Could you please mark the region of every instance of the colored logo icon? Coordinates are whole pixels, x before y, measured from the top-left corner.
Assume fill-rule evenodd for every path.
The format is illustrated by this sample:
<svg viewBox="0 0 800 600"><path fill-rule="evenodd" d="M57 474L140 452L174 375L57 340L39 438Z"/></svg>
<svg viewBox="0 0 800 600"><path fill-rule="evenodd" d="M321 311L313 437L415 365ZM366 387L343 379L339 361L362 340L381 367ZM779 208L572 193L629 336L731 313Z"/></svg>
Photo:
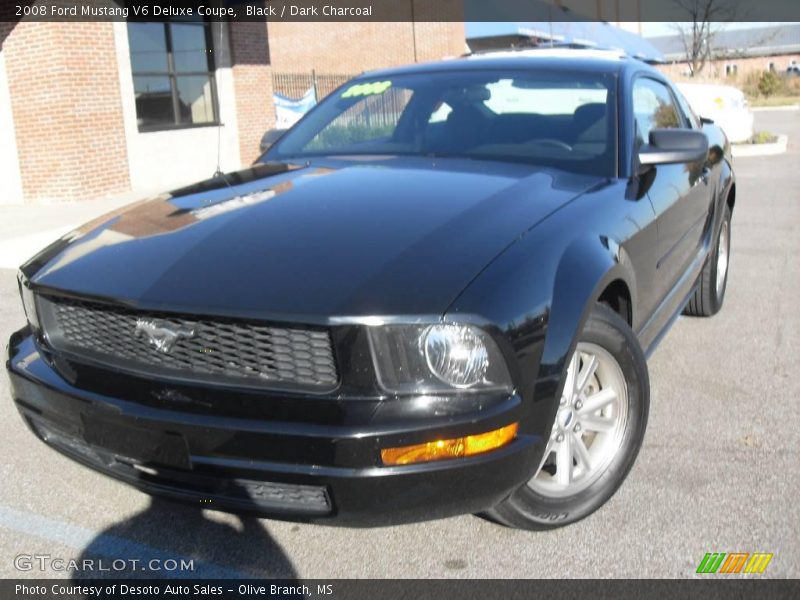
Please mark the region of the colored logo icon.
<svg viewBox="0 0 800 600"><path fill-rule="evenodd" d="M761 574L765 571L773 556L773 553L706 553L697 568L696 572L700 574L733 574L746 573Z"/></svg>

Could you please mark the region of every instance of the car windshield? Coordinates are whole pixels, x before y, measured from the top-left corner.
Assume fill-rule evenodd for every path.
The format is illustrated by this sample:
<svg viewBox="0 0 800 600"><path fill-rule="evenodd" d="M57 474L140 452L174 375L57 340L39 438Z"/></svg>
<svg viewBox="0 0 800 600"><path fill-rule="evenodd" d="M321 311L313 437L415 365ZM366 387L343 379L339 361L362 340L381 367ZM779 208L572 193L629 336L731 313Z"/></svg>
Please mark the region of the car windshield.
<svg viewBox="0 0 800 600"><path fill-rule="evenodd" d="M266 160L284 160L322 156L410 155L522 162L600 176L614 176L616 163L616 116L613 76L602 73L579 72L475 70L427 73L413 73L354 80L335 91L287 133L264 155Z"/></svg>

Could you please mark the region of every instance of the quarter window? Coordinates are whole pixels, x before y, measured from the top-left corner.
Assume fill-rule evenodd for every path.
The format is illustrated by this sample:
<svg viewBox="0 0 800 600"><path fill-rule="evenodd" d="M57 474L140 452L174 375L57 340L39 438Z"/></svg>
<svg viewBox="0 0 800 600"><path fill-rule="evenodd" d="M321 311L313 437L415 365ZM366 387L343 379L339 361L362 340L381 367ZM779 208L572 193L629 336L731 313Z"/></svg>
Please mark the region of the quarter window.
<svg viewBox="0 0 800 600"><path fill-rule="evenodd" d="M128 23L128 33L138 127L142 131L195 126L217 123L217 104L212 42L209 23L201 21L182 21L162 23Z"/></svg>
<svg viewBox="0 0 800 600"><path fill-rule="evenodd" d="M633 101L638 143L645 143L649 138L650 130L658 128L682 128L683 124L679 110L668 88L663 84L653 79L645 78L639 78L634 82L633 91Z"/></svg>

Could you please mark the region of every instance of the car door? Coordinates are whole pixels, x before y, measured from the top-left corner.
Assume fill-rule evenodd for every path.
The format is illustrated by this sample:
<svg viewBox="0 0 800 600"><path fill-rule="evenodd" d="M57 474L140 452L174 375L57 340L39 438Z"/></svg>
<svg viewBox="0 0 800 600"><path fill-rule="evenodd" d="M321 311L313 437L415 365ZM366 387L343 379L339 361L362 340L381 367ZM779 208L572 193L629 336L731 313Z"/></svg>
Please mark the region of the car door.
<svg viewBox="0 0 800 600"><path fill-rule="evenodd" d="M694 236L693 251L690 255L690 260L703 250L707 232L713 221L714 203L717 189L713 182L719 181L720 171L720 160L722 156L722 149L710 147L707 159L690 164L689 172L693 195L697 201L692 203L691 207L695 213L693 222L696 226L690 235ZM684 117L687 128L699 131L704 129L702 121L695 113L686 99L679 90L673 87L672 90L678 102L678 109Z"/></svg>
<svg viewBox="0 0 800 600"><path fill-rule="evenodd" d="M657 234L657 262L654 283L658 298L665 298L679 281L701 249L703 234L709 215L708 173L705 169L705 160L695 162L654 166L650 177L652 182L648 190L648 196L656 214ZM670 87L664 82L649 76L639 76L633 81L632 92L637 147L647 142L651 130L657 128L691 128L691 124L686 117Z"/></svg>

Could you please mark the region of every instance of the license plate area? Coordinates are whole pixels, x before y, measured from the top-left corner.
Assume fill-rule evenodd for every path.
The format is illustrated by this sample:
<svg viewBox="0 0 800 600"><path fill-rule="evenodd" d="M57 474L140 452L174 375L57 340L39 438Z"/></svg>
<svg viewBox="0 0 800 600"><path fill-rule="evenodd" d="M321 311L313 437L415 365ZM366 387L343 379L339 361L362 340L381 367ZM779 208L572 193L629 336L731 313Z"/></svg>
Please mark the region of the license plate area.
<svg viewBox="0 0 800 600"><path fill-rule="evenodd" d="M155 431L117 423L84 415L81 419L83 427L83 437L87 444L109 452L121 459L134 463L161 465L185 469L191 468L188 449L185 439L179 433Z"/></svg>

